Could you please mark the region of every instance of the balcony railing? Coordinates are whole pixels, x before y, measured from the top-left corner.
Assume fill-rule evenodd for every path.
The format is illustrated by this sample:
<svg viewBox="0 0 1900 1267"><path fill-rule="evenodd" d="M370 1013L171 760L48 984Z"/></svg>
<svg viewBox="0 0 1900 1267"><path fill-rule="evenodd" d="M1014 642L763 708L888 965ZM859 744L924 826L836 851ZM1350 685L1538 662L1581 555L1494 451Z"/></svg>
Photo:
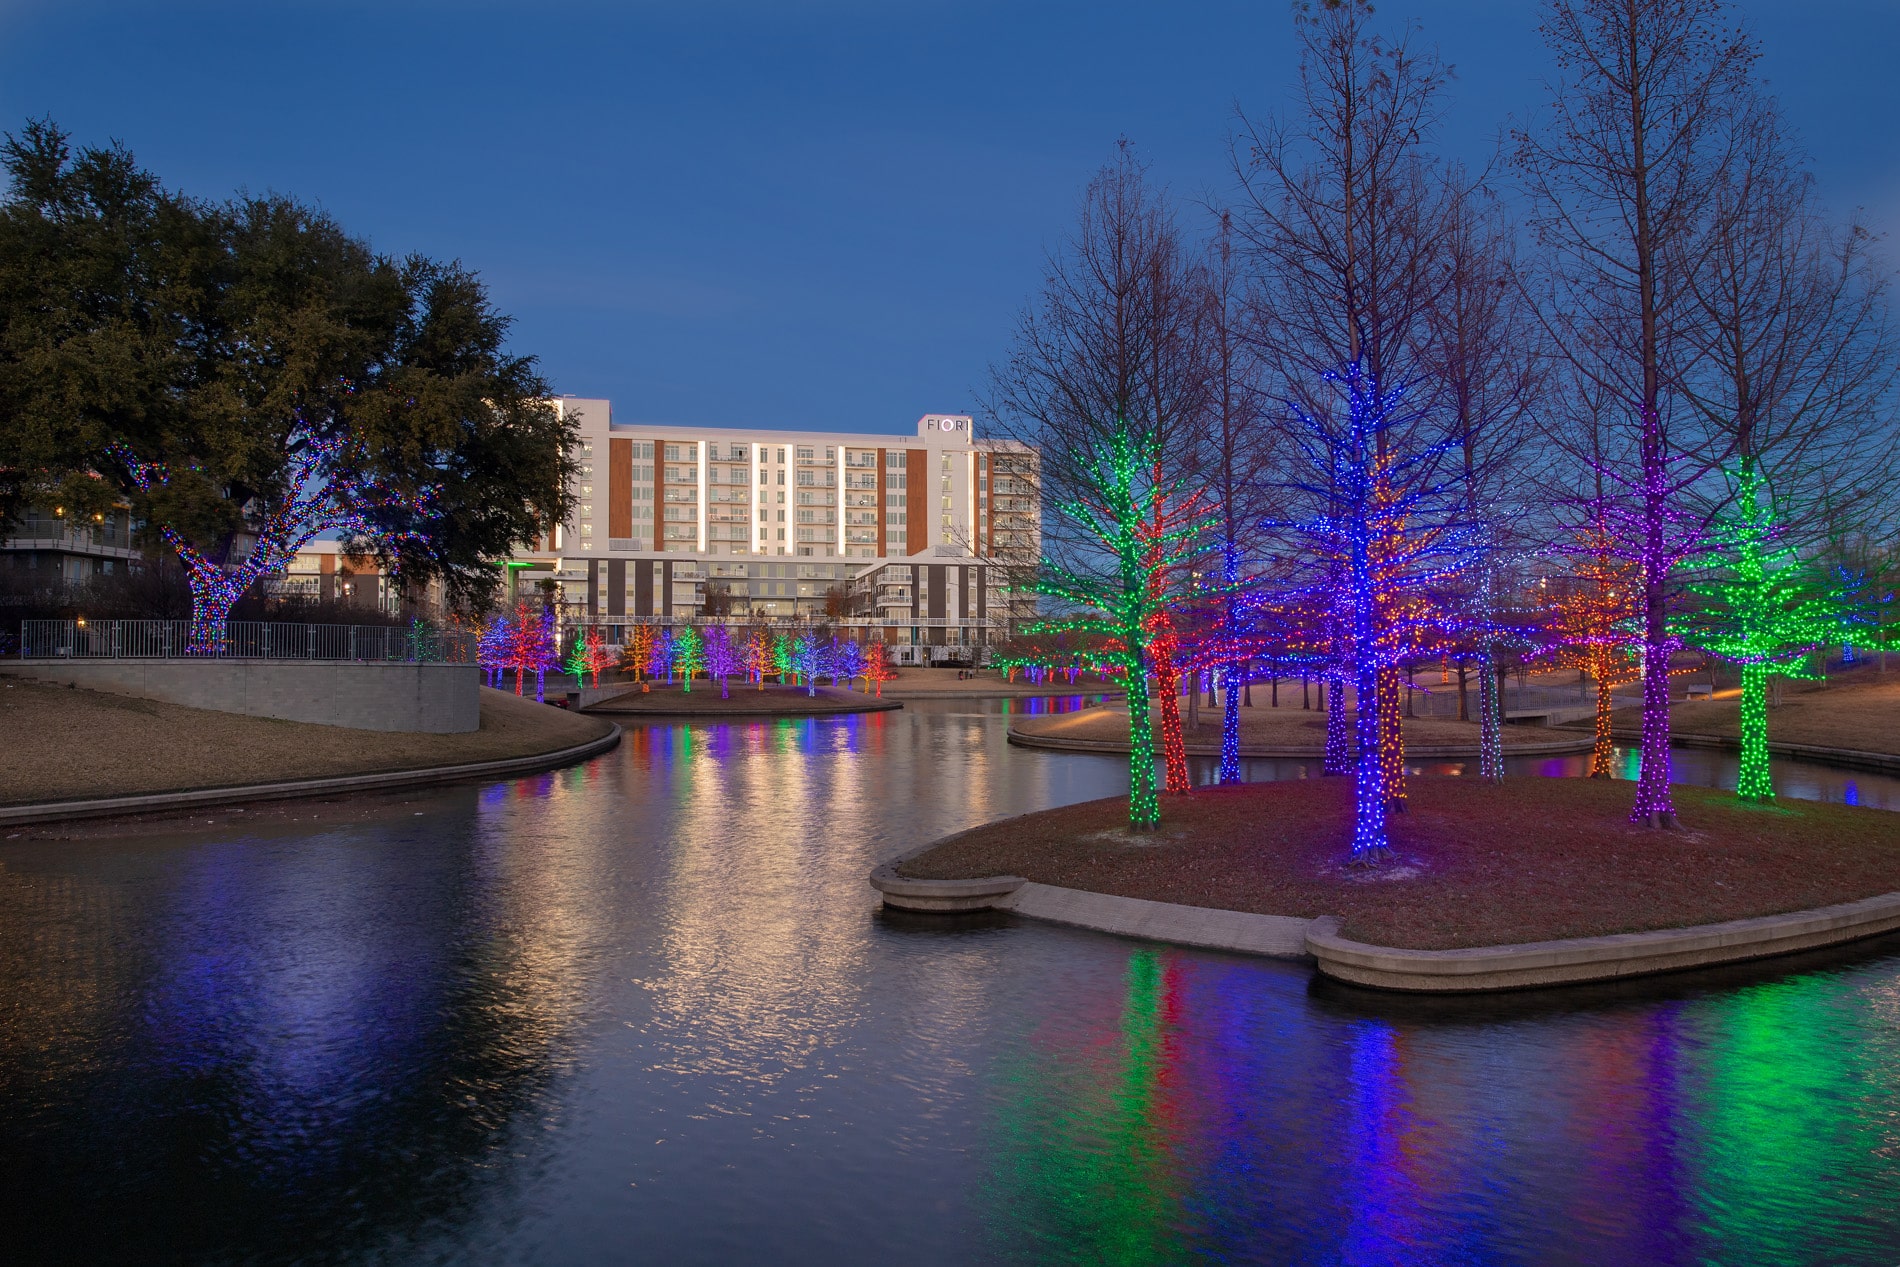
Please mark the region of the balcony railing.
<svg viewBox="0 0 1900 1267"><path fill-rule="evenodd" d="M193 649L190 620L103 620L95 621L29 620L21 622L21 659L199 659L203 658L377 662L474 662L474 635L419 626L360 626L241 621L227 622L223 635L211 649Z"/></svg>

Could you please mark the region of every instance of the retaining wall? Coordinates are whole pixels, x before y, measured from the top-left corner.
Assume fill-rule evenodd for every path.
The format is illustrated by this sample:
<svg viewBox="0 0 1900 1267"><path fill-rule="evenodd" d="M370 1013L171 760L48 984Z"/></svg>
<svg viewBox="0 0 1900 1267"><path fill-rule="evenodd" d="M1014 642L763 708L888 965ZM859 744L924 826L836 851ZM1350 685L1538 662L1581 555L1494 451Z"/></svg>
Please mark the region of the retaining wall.
<svg viewBox="0 0 1900 1267"><path fill-rule="evenodd" d="M428 663L371 663L340 661L200 660L101 660L25 661L6 664L3 671L102 692L148 698L196 708L369 730L464 734L480 726L480 669L475 665Z"/></svg>

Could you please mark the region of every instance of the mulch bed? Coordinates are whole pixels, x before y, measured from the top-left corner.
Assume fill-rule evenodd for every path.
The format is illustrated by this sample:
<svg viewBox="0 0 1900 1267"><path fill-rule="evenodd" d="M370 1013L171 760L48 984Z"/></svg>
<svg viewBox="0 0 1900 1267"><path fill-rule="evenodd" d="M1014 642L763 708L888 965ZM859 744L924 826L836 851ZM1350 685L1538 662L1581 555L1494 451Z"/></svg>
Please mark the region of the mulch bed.
<svg viewBox="0 0 1900 1267"><path fill-rule="evenodd" d="M1330 779L1243 785L1163 798L1163 828L1147 835L1126 833L1126 798L1097 801L994 822L954 837L898 868L917 878L971 878L1008 873L1054 885L1175 903L1299 917L1340 915L1346 937L1413 949L1443 949L1644 931L1782 913L1900 891L1900 815L1873 809L1788 800L1769 807L1749 806L1713 789L1675 788L1680 829L1656 832L1626 822L1634 786L1608 780L1520 778L1489 786L1460 778L1410 778L1410 813L1393 818L1394 861L1376 870L1343 866L1351 836L1351 781Z"/></svg>

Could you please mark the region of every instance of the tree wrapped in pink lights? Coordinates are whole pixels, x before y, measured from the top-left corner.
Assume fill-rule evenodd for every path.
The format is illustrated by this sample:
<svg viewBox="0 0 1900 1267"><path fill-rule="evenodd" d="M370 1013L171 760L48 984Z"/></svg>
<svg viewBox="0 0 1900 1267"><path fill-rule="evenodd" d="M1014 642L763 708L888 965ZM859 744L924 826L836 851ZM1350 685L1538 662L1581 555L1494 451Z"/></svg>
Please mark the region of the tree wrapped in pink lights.
<svg viewBox="0 0 1900 1267"><path fill-rule="evenodd" d="M246 525L255 542L242 557L214 558L168 524L158 524L157 532L183 563L193 602L188 648L192 655L220 655L231 608L255 582L285 571L298 552L322 535L333 533L366 545L378 534L370 519L372 512L398 510L419 522L428 520L433 497L431 490L412 495L390 491L360 473L352 461L346 435L320 436L299 428L286 444L292 456L283 476L282 495L267 499ZM123 447L117 452L138 492L153 495L173 483L167 464L143 461ZM419 528L396 535L419 536Z"/></svg>

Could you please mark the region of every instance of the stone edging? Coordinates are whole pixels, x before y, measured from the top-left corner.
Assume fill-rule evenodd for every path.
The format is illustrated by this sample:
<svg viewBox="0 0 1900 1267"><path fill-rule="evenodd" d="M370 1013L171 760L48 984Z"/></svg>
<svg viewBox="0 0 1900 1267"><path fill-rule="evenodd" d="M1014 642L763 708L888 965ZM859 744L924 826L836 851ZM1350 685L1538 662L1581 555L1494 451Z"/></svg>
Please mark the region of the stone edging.
<svg viewBox="0 0 1900 1267"><path fill-rule="evenodd" d="M608 733L586 743L543 753L476 763L262 784L242 785L98 799L0 806L0 826L7 826L146 813L261 800L287 799L338 792L375 790L536 772L578 762L608 750L619 744L623 731L611 722Z"/></svg>
<svg viewBox="0 0 1900 1267"><path fill-rule="evenodd" d="M1900 928L1900 892L1852 902L1776 915L1679 928L1616 935L1453 950L1411 950L1365 944L1338 936L1339 919L1327 915L1312 921L1305 940L1322 973L1343 981L1391 990L1440 993L1489 991L1609 980L1762 958L1844 943Z"/></svg>
<svg viewBox="0 0 1900 1267"><path fill-rule="evenodd" d="M909 851L875 869L869 879L889 908L944 914L996 908L1026 917L1114 934L1232 952L1312 961L1325 976L1364 986L1413 993L1470 993L1600 982L1770 957L1841 944L1900 929L1900 892L1787 914L1636 933L1451 950L1414 950L1373 945L1340 937L1338 917L1300 918L1180 905L1041 884L1013 875L961 880L914 879L896 874L899 864L936 846L940 840Z"/></svg>
<svg viewBox="0 0 1900 1267"><path fill-rule="evenodd" d="M1007 733L1007 742L1013 745L1056 751L1128 755L1131 745L1115 741L1047 736L1022 732L1012 726ZM1505 745L1505 757L1567 755L1590 751L1594 745L1593 737L1534 744ZM1316 758L1325 755L1322 747L1272 747L1243 745L1238 754L1241 758ZM1476 748L1452 745L1421 746L1407 745L1406 756L1433 759L1475 758L1480 755ZM1188 743L1185 750L1191 756L1218 756L1220 749L1215 745Z"/></svg>

